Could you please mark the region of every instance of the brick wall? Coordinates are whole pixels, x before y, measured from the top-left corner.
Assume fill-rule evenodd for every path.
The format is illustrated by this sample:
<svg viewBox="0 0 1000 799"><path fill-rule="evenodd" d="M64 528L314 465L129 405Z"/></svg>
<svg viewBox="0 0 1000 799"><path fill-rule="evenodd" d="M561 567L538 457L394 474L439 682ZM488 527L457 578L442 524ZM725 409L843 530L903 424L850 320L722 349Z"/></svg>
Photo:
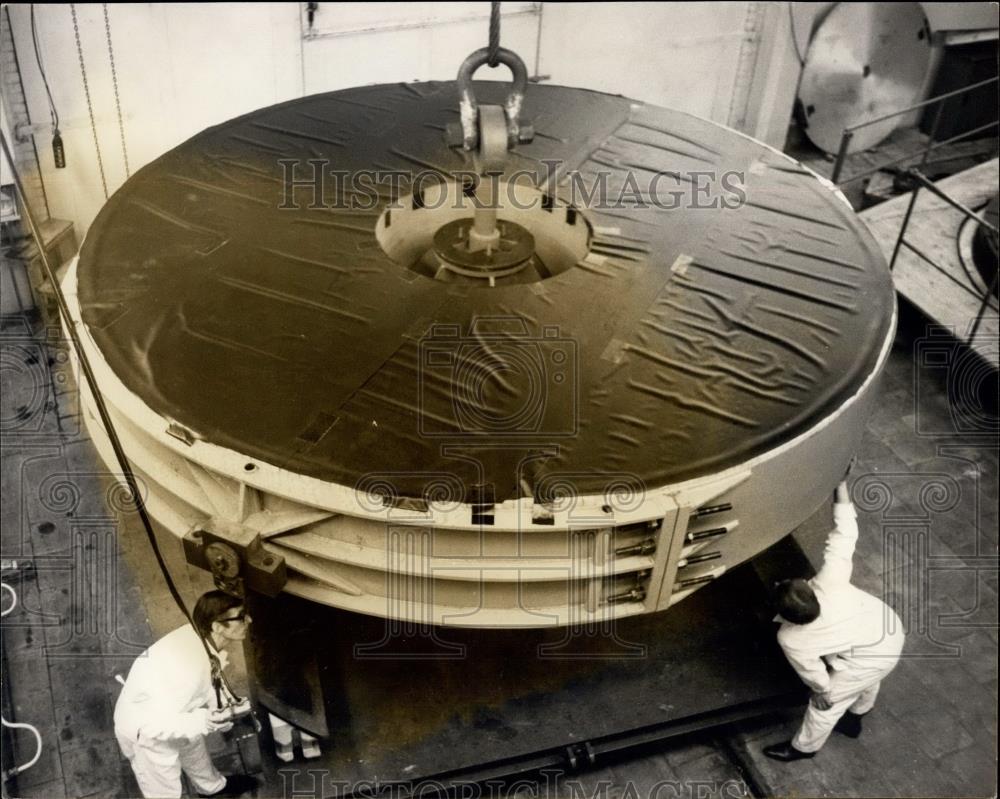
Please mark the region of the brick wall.
<svg viewBox="0 0 1000 799"><path fill-rule="evenodd" d="M33 57L33 53L16 50L11 31L9 10L5 7L0 13L0 90L9 132L14 138L9 143L31 207L41 221L50 217L45 189L41 176L36 146L50 146L50 133L39 134L37 144L32 136L22 143L13 135L18 125L32 123L26 104L20 72L34 62L25 60Z"/></svg>

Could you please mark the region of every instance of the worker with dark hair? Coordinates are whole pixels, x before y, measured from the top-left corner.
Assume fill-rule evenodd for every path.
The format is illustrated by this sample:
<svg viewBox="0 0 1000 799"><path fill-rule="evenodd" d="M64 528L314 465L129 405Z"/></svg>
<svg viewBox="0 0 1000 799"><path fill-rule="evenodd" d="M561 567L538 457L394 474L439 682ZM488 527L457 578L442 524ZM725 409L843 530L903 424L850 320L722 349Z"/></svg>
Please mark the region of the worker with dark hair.
<svg viewBox="0 0 1000 799"><path fill-rule="evenodd" d="M872 709L882 680L896 666L903 646L904 634L898 615L881 600L851 585L852 564L858 533L855 508L851 502L846 482L841 482L836 491L834 510L835 527L827 537L823 566L812 580L796 579L783 581L776 586L776 606L781 624L778 641L790 663L813 693L799 730L791 740L766 747L763 752L770 758L787 761L810 758L822 747L834 729L854 738L862 734L862 716Z"/></svg>
<svg viewBox="0 0 1000 799"><path fill-rule="evenodd" d="M224 776L213 766L204 737L212 731L225 731L231 728L235 698L213 672L209 651L217 659L220 670L227 662L226 645L245 639L250 618L243 608L242 600L220 591L210 591L199 599L191 616L196 628L187 624L164 636L137 658L129 673L115 707L114 719L116 736L123 753L130 761L143 797L178 797L182 796L181 773L185 773L200 796L239 796L256 786L256 781L247 775ZM238 712L250 709L239 705Z"/></svg>

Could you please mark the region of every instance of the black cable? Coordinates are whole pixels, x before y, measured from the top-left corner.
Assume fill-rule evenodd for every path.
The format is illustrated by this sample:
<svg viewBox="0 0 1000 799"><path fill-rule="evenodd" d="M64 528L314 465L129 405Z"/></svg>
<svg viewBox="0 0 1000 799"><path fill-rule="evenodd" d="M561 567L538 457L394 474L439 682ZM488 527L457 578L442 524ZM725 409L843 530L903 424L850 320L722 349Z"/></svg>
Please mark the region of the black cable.
<svg viewBox="0 0 1000 799"><path fill-rule="evenodd" d="M59 133L59 117L57 109L55 105L47 78L41 59L37 34L35 11L35 4L31 4L30 9L30 22L36 61L41 75L48 99L53 128L54 133Z"/></svg>
<svg viewBox="0 0 1000 799"><path fill-rule="evenodd" d="M31 210L10 148L5 135L0 131L0 145L9 162L17 191L22 200L24 215L37 246L43 270L53 289L59 313L77 356L79 366L89 388L102 424L105 430L157 562L166 582L169 593L198 636L212 667L213 674L217 673L230 694L235 696L221 672L218 656L213 653L207 639L198 628L170 574L156 538L136 477L128 460L99 387L89 359L84 350L60 284L49 261L40 232Z"/></svg>
<svg viewBox="0 0 1000 799"><path fill-rule="evenodd" d="M491 11L488 46L489 56L487 63L489 67L494 68L499 65L500 33L500 2L496 0L491 1Z"/></svg>
<svg viewBox="0 0 1000 799"><path fill-rule="evenodd" d="M34 50L38 67L46 90L53 129L52 137L53 159L56 168L65 168L66 164L64 147L59 128L59 116L51 92L41 59L36 26L34 4L30 6L30 18Z"/></svg>
<svg viewBox="0 0 1000 799"><path fill-rule="evenodd" d="M801 52L796 34L795 21L793 6L794 2L788 2L787 5L789 18L791 38L797 58L801 66L805 66L805 60Z"/></svg>

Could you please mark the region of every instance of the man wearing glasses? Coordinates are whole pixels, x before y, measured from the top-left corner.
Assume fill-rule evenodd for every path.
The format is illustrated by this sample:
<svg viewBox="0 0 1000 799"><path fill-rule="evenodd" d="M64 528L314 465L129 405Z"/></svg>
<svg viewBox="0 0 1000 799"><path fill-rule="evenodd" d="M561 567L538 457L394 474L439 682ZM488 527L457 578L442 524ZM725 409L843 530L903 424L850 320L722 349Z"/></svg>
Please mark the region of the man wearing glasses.
<svg viewBox="0 0 1000 799"><path fill-rule="evenodd" d="M181 773L185 773L200 796L238 796L256 787L256 780L246 775L223 776L212 763L205 741L207 733L231 729L234 699L223 683L213 682L212 668L205 642L224 668L228 659L226 647L245 638L250 620L240 600L221 591L210 591L199 599L191 615L198 632L189 624L167 634L137 658L129 673L115 707L114 719L116 736L123 753L130 761L143 797L178 797L182 796Z"/></svg>

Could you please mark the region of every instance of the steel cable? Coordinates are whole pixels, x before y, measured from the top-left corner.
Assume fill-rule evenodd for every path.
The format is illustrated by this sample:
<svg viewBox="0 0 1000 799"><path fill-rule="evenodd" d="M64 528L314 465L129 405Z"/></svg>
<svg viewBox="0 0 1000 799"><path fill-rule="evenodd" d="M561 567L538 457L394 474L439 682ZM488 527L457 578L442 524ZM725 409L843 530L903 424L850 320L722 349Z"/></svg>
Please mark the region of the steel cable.
<svg viewBox="0 0 1000 799"><path fill-rule="evenodd" d="M491 1L491 11L489 31L488 50L489 55L487 65L493 69L499 65L500 33L500 2L496 0Z"/></svg>
<svg viewBox="0 0 1000 799"><path fill-rule="evenodd" d="M43 82L45 88L48 101L52 126L55 133L59 133L59 116L52 95L40 54L35 15L35 4L31 4L30 11L30 23L35 56L36 60ZM11 28L11 36L13 40L13 31ZM8 14L8 25L9 23L9 12Z"/></svg>

